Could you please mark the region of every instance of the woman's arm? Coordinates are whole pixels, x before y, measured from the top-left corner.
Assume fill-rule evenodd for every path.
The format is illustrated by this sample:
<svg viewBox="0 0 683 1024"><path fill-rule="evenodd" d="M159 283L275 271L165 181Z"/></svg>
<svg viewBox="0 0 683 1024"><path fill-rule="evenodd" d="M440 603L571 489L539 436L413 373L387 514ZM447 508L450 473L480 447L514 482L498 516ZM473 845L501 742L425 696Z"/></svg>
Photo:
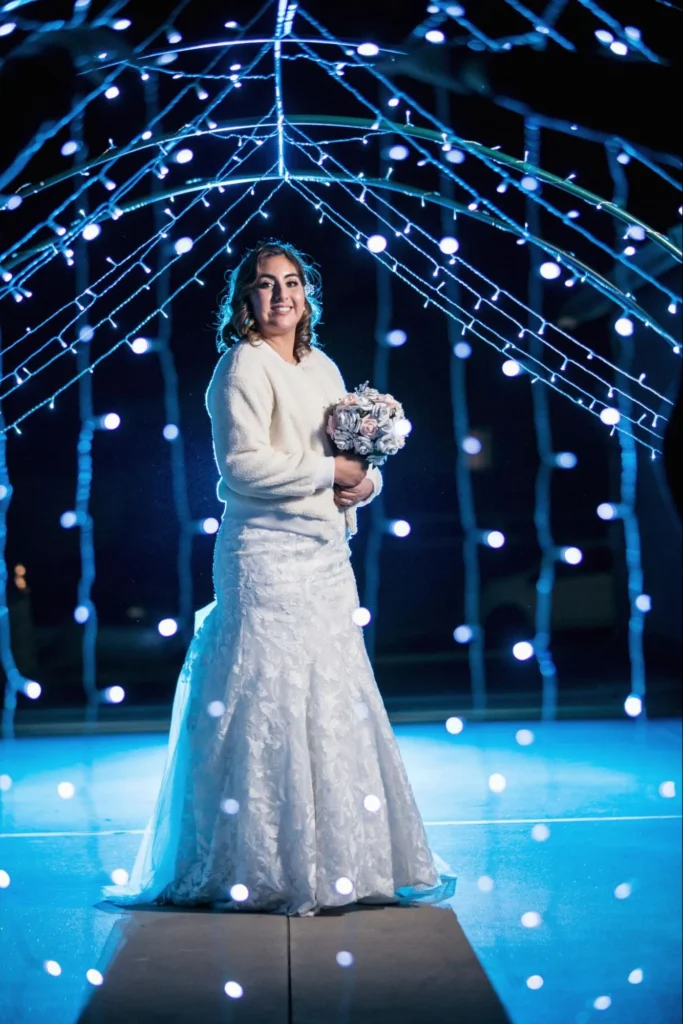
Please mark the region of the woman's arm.
<svg viewBox="0 0 683 1024"><path fill-rule="evenodd" d="M291 454L272 448L270 441L270 426L273 409L273 395L271 386L265 375L253 374L248 377L233 371L212 382L208 390L206 403L211 420L215 460L222 478L230 489L240 494L263 498L294 498L308 496L329 485L333 475L334 458L307 451Z"/></svg>

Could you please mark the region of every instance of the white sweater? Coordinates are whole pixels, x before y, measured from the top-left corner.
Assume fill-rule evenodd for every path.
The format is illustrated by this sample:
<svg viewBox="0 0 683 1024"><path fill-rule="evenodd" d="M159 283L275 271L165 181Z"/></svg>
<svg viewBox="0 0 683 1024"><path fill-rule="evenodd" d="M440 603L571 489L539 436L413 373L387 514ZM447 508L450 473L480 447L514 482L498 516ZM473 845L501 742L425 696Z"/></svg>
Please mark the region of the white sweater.
<svg viewBox="0 0 683 1024"><path fill-rule="evenodd" d="M225 515L251 524L311 534L323 528L345 528L349 537L357 533L356 508L369 503L382 489L382 471L371 466L367 472L375 487L369 498L344 511L334 504L334 457L332 444L325 430L324 412L348 392L336 363L320 349L314 348L297 364L290 364L267 343L238 342L220 356L206 394L206 406L211 418L215 460L220 474L217 495L225 504Z"/></svg>

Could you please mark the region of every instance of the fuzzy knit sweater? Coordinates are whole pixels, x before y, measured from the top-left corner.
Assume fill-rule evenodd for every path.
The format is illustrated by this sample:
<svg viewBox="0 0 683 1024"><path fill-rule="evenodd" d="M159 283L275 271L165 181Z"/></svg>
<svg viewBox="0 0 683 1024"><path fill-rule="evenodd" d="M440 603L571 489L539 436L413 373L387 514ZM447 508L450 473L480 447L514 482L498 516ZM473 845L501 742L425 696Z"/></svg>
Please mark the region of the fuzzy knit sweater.
<svg viewBox="0 0 683 1024"><path fill-rule="evenodd" d="M357 533L356 509L368 503L380 493L383 484L381 471L374 466L367 469L374 488L369 498L351 508L339 510L334 502L334 457L332 444L325 431L325 411L348 392L336 363L320 349L314 348L297 364L290 364L267 343L238 342L220 356L206 394L206 408L211 418L214 453L220 477L216 494L225 504L225 515L257 525L282 529L303 526L302 532L315 532L315 523L345 524L347 537Z"/></svg>

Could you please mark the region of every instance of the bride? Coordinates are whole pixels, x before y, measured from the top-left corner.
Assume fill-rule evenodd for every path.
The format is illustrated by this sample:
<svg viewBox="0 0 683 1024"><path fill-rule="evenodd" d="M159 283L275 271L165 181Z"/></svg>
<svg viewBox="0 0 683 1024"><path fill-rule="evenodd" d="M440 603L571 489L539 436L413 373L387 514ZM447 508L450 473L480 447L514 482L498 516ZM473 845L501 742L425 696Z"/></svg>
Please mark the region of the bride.
<svg viewBox="0 0 683 1024"><path fill-rule="evenodd" d="M127 885L105 887L105 897L116 904L167 903L305 916L355 902L441 902L454 894L455 878L439 874L354 613L360 604L348 543L356 531L356 509L370 502L382 489L382 474L356 455L333 454L325 429L325 411L348 391L336 364L316 343L314 329L320 318L320 283L317 273L291 245L263 244L247 254L233 273L220 313L219 358L206 395L224 512L215 545L213 568L215 601L196 615L195 632L177 683L165 768L157 801Z"/></svg>

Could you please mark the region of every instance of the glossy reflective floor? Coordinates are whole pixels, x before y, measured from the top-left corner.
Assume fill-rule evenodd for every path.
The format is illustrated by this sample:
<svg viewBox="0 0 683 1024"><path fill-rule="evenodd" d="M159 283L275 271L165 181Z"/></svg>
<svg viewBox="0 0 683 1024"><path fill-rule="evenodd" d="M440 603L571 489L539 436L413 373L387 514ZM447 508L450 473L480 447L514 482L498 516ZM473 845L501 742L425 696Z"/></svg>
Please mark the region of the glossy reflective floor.
<svg viewBox="0 0 683 1024"><path fill-rule="evenodd" d="M231 915L233 935L240 934L241 966L221 960L213 974L198 971L199 944L173 955L196 967L181 975L155 972L155 942L145 947L141 921L164 927L161 914L119 910L99 903L99 889L118 868L130 870L163 768L164 735L68 737L20 740L4 746L0 768L0 1020L60 1024L117 1017L97 1014L108 983L147 989L147 1005L140 1019L150 1019L149 996L153 986L175 986L175 1010L154 1015L155 1020L188 1020L177 998L182 989L191 1001L198 985L220 986L217 1020L313 1021L325 990L324 1019L333 1023L350 1020L348 988L332 999L336 976L357 977L359 1005L366 1005L360 975L376 965L373 1020L382 1019L382 1001L390 1002L391 958L409 957L414 977L400 976L422 1007L423 1020L443 1020L444 992L467 983L479 985L477 969L489 988L490 1021L508 1019L518 1024L583 1024L604 1019L626 1024L674 1024L681 1020L681 732L680 721L502 723L467 725L456 734L438 723L394 726L433 850L460 879L451 909L374 907L346 916L344 939L338 938L339 918L274 919L245 927L244 915ZM270 1012L256 1010L264 990L257 971L265 968L273 980ZM350 963L336 961L335 941L352 955ZM196 914L171 920L181 934ZM445 955L439 978L431 943ZM421 962L431 972L429 985L421 980ZM288 945L300 959L281 957ZM215 950L216 940L206 936L207 949ZM471 1019L454 1011L454 1022ZM130 959L121 958L126 941ZM222 991L230 980L239 987Z"/></svg>

